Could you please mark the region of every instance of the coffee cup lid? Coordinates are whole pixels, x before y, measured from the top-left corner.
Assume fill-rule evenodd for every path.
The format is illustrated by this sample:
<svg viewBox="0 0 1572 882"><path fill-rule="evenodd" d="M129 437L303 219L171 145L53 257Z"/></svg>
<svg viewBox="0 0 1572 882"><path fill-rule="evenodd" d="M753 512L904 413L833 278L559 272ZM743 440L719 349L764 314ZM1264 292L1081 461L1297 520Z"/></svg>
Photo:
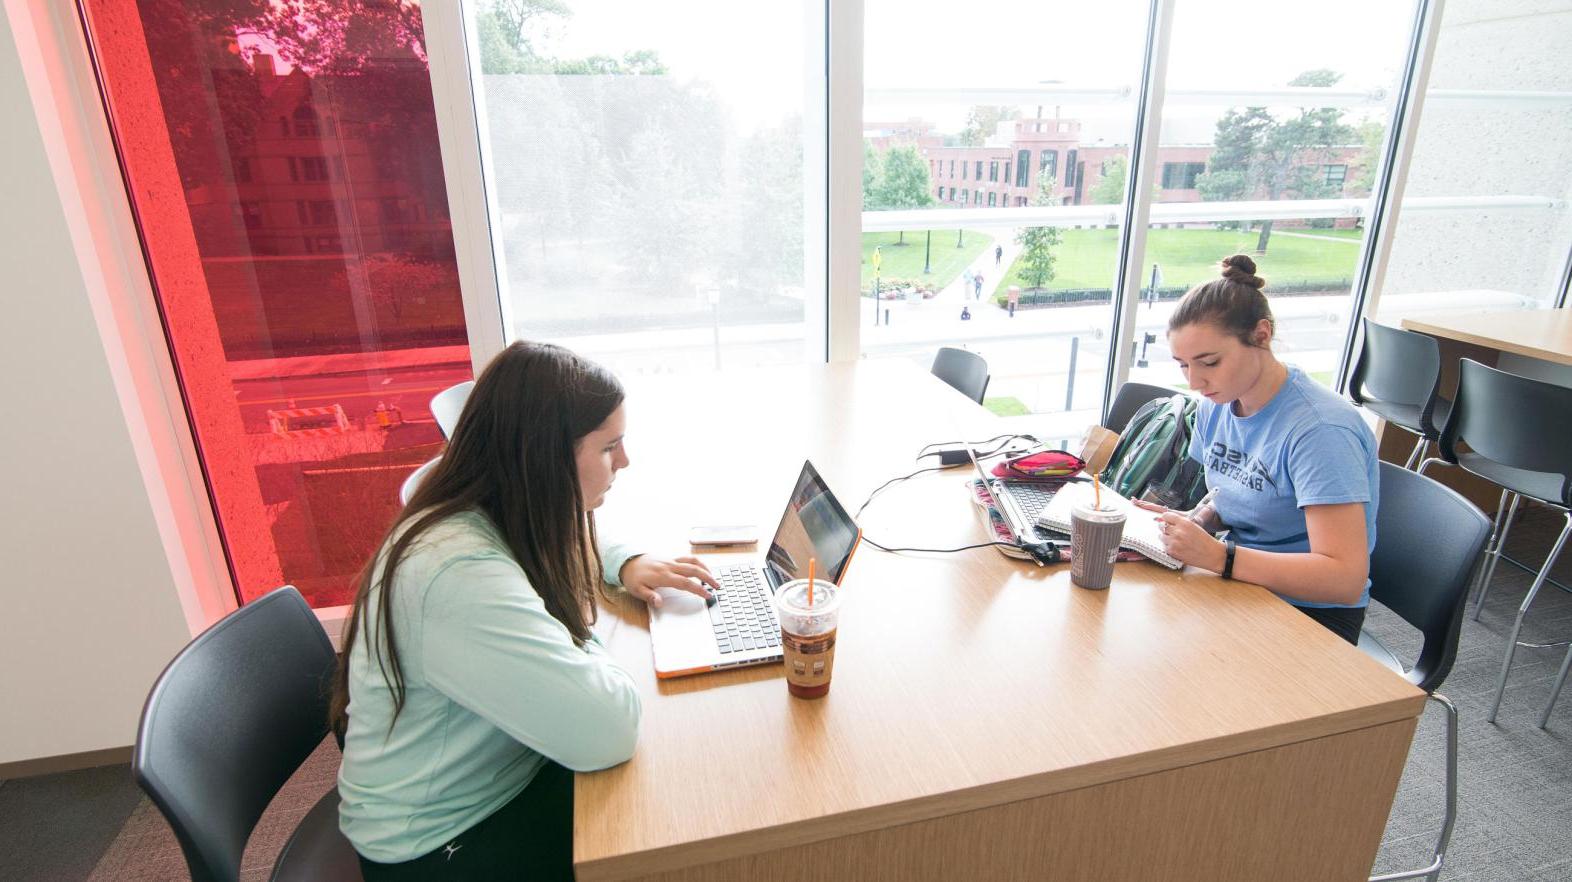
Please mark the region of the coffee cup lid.
<svg viewBox="0 0 1572 882"><path fill-rule="evenodd" d="M1074 506L1072 512L1078 519L1107 523L1123 522L1126 518L1126 513L1122 510L1110 507L1096 508L1089 504L1082 503Z"/></svg>

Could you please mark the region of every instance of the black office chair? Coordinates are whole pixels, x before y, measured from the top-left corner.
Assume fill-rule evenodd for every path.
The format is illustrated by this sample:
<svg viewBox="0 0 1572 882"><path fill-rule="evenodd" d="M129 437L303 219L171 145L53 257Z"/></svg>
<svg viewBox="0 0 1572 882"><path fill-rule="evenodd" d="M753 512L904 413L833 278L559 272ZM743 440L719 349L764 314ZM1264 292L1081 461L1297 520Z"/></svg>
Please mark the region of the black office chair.
<svg viewBox="0 0 1572 882"><path fill-rule="evenodd" d="M170 823L181 846L194 882L233 882L238 879L244 846L267 804L328 733L327 713L335 656L326 633L299 593L286 585L250 603L216 623L185 647L159 676L144 706L131 765L134 777ZM358 856L338 828L338 794L335 786L316 803L295 830L273 867L272 880L360 880Z"/></svg>
<svg viewBox="0 0 1572 882"><path fill-rule="evenodd" d="M1426 868L1374 877L1380 881L1439 875L1456 818L1457 784L1457 708L1437 690L1449 673L1456 656L1468 587L1490 532L1490 521L1479 509L1456 492L1424 476L1385 462L1380 464L1380 502L1377 514L1377 543L1370 562L1371 596L1421 632L1423 641L1419 657L1407 673L1397 659L1372 633L1361 631L1358 647L1421 689L1447 711L1446 809L1432 864Z"/></svg>
<svg viewBox="0 0 1572 882"><path fill-rule="evenodd" d="M1525 496L1564 511L1565 524L1519 607L1509 638L1488 720L1494 723L1517 646L1543 649L1565 643L1525 643L1518 640L1525 614L1546 580L1566 589L1548 576L1572 532L1572 443L1572 388L1522 377L1483 365L1468 358L1460 361L1459 386L1453 409L1439 437L1440 460L1425 460L1420 469L1439 461L1455 465L1503 487L1494 532L1480 579L1481 587L1474 614L1477 621L1497 562L1503 559L1528 571L1535 569L1502 554L1520 499ZM1559 690L1559 683L1542 713L1540 725L1545 726ZM1503 521L1502 512L1509 495L1512 501Z"/></svg>
<svg viewBox="0 0 1572 882"><path fill-rule="evenodd" d="M1439 395L1440 361L1439 347L1434 337L1390 327L1363 318L1363 343L1349 381L1349 398L1386 421L1418 436L1418 440L1404 467L1411 469L1422 460L1429 443L1436 441L1453 404Z"/></svg>
<svg viewBox="0 0 1572 882"><path fill-rule="evenodd" d="M944 346L938 350L931 368L932 374L977 403L982 403L990 378L986 361L982 356L967 350Z"/></svg>
<svg viewBox="0 0 1572 882"><path fill-rule="evenodd" d="M1136 382L1125 382L1120 387L1102 423L1103 427L1117 433L1122 433L1137 410L1150 401L1170 398L1179 392L1171 388Z"/></svg>

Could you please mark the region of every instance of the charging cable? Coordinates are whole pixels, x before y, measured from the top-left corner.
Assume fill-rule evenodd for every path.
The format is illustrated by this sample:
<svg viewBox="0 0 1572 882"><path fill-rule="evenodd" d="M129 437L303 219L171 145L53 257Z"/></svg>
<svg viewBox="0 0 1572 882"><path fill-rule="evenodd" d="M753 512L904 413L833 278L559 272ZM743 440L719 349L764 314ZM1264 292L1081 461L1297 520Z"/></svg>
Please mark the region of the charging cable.
<svg viewBox="0 0 1572 882"><path fill-rule="evenodd" d="M924 473L947 470L957 463L946 462L944 455L955 451L932 451L936 447L961 445L960 454L977 445L997 444L992 450L974 454L980 459L998 454L1015 441L1025 439L1036 445L1042 444L1034 435L1018 433L998 435L981 441L961 441L939 442L926 445L918 452L917 460L932 456L939 456L941 465L921 468L908 474L892 478L873 490L857 510L855 517L859 517L878 494L893 484L910 479ZM905 552L928 553L954 553L981 548L1000 546L1010 548L1019 548L1027 552L1039 566L1059 562L1063 559L1059 547L1051 541L1033 544L993 541L946 549L907 547L887 547L864 535L861 540L877 549L891 553ZM961 462L969 462L971 457L965 457Z"/></svg>

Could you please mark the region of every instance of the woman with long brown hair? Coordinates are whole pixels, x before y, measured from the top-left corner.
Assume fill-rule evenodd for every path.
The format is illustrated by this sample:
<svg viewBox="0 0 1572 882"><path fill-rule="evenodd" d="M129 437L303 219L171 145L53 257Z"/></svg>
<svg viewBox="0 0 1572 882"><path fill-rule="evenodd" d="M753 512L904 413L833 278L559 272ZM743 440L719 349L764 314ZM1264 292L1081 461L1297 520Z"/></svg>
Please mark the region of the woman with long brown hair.
<svg viewBox="0 0 1572 882"><path fill-rule="evenodd" d="M346 740L339 780L341 828L360 855L365 879L571 879L572 772L611 767L632 757L641 707L634 683L595 640L596 592L603 581L657 605L659 588L679 588L707 597L714 578L697 558L658 559L599 543L593 513L628 460L624 447L623 389L610 372L558 346L519 342L501 352L479 376L443 455L407 504L363 574L347 628L332 704L333 726Z"/></svg>

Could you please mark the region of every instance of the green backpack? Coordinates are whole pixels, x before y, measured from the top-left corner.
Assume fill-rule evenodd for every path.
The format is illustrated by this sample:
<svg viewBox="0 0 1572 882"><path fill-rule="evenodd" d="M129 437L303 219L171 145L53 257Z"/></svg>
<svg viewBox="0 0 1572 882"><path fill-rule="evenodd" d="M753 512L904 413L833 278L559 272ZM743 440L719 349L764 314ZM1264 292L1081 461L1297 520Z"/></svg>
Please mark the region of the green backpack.
<svg viewBox="0 0 1572 882"><path fill-rule="evenodd" d="M1149 401L1132 415L1101 477L1103 483L1127 498L1135 499L1144 497L1168 507L1181 510L1193 508L1206 493L1204 468L1187 454L1194 430L1198 399L1177 392L1173 397Z"/></svg>

